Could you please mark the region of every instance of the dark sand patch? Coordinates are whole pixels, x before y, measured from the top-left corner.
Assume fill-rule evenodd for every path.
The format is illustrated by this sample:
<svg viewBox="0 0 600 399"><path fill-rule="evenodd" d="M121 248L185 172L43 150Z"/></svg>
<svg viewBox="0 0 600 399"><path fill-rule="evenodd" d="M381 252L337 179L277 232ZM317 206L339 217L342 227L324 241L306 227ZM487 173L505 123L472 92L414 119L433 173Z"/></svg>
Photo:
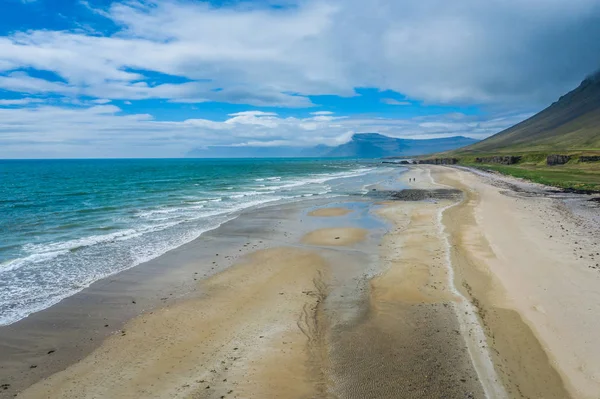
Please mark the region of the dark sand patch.
<svg viewBox="0 0 600 399"><path fill-rule="evenodd" d="M350 398L401 398L405 399L456 398L485 398L474 371L452 307L448 304L429 304L403 305L396 303L371 303L365 318L355 325L341 326L332 333L332 380L336 382L335 391L337 397Z"/></svg>
<svg viewBox="0 0 600 399"><path fill-rule="evenodd" d="M457 299L448 286L448 266L443 255L445 246L439 231L438 211L445 204L403 204L391 202L377 213L393 222L395 226L382 240L383 272L369 281L367 294L358 305L364 311L356 320L337 324L330 329L330 362L333 391L336 397L345 398L484 398L485 394L477 376L456 315Z"/></svg>

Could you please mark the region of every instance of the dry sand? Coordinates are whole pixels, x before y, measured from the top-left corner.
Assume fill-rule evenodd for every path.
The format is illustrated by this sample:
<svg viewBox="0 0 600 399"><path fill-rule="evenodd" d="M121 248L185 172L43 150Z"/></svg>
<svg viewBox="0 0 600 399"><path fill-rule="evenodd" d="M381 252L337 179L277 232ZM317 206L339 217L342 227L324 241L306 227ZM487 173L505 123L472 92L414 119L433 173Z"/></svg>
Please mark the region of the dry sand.
<svg viewBox="0 0 600 399"><path fill-rule="evenodd" d="M465 201L445 212L443 221L448 231L453 252L451 257L456 273L456 284L477 306L491 345L495 366L511 398L598 398L600 394L600 346L597 339L600 328L600 275L595 267L600 251L597 231L582 228L583 224L558 200L546 195L533 195L527 191L538 192L540 188L508 178L485 178L472 173L455 169L434 167L431 173L435 181L463 190L467 196Z"/></svg>
<svg viewBox="0 0 600 399"><path fill-rule="evenodd" d="M347 214L352 212L352 210L347 208L337 207L329 207L327 208L323 208L317 209L308 213L309 216L322 217L328 217L343 216Z"/></svg>

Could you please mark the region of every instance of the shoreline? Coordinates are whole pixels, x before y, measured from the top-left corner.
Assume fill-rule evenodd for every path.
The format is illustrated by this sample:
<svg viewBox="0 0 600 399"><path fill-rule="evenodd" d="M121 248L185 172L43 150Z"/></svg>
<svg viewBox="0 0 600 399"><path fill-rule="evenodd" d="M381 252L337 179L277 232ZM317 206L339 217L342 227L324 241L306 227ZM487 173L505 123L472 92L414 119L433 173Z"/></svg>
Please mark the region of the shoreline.
<svg viewBox="0 0 600 399"><path fill-rule="evenodd" d="M227 269L240 257L258 249L265 249L279 239L272 232L276 222L270 213L271 205L242 213L238 216L240 223L233 219L196 239L149 261L94 282L90 286L50 307L35 313L10 325L0 326L0 358L6 361L0 363L0 384L10 384L10 389L0 391L0 398L19 390L53 374L79 361L101 345L104 340L119 333L125 324L136 317L174 304L195 293L197 281ZM252 245L247 245L248 241L244 236L244 230L252 229L252 223L263 227L261 231L255 231ZM276 207L295 211L294 202ZM249 215L259 222L246 223ZM24 384L14 383L16 379L23 380Z"/></svg>
<svg viewBox="0 0 600 399"><path fill-rule="evenodd" d="M0 325L9 325L31 314L45 309L83 290L93 283L152 260L193 240L246 212L262 207L304 200L304 196L314 198L329 198L354 193L358 182L383 179L387 171L373 168L368 162L325 162L321 166L310 161L306 165L306 171L294 170L293 163L284 162L277 167L282 169L280 174L259 172L257 176L252 175L232 176L230 171L240 166L236 161L205 165L210 170L226 166L221 172L227 184L222 187L200 179L201 183L192 182L193 176L182 186L173 187L168 184L160 189L147 192L130 187L123 194L123 205L113 196L113 188L100 184L101 190L94 194L83 186L79 189L66 187L65 200L70 200L80 194L84 196L79 204L70 204L68 211L49 213L50 207L12 213L10 209L14 204L18 210L21 205L9 195L8 230L14 229L15 235L8 234L7 245L1 246L2 300L0 307ZM164 181L173 183L191 171L190 166L200 167L193 161L188 167L163 172L175 179ZM55 195L44 191L40 200ZM338 190L341 182L352 189ZM28 215L38 218L38 222L29 220ZM131 179L145 178L133 173ZM163 198L162 191L170 193ZM108 199L104 205L101 198Z"/></svg>
<svg viewBox="0 0 600 399"><path fill-rule="evenodd" d="M352 221L360 225L366 222L364 199L358 196L323 199L310 199L256 208L242 213L236 218L207 233L196 239L150 261L100 280L74 295L63 300L57 304L10 325L0 327L0 371L0 385L9 387L0 391L0 397L12 397L16 392L79 362L114 336L119 336L128 323L143 315L150 314L203 294L197 285L203 280L223 272L234 266L239 260L257 251L278 247L282 244L299 242L304 232L325 227L329 218L308 217L307 213L314 209L327 209L329 204L341 201L350 207L343 218L345 222ZM368 222L369 236L376 233L383 225ZM287 223L292 228L285 230L281 225ZM311 220L310 226L302 224Z"/></svg>
<svg viewBox="0 0 600 399"><path fill-rule="evenodd" d="M40 398L45 397L191 397L214 398L257 397L382 397L427 398L438 395L473 398L592 398L595 387L594 372L600 372L600 357L596 363L592 338L595 325L587 323L584 308L571 316L556 293L564 293L570 302L592 306L595 278L600 278L599 269L574 270L595 242L577 236L590 226L571 218L594 221L595 209L584 209L579 197L557 198L530 184L448 167L418 166L398 175L398 185L412 188L396 198L380 186L369 196L306 200L257 208L156 259L99 282L67 300L12 326L0 327L1 353L12 357L11 362L0 362L0 385L11 377L9 389L0 390L0 397ZM546 253L559 254L576 235L582 258L549 258ZM575 286L561 287L565 265L571 278L587 286L585 292L574 292ZM552 218L570 229L560 239ZM585 367L578 368L569 350L575 354ZM561 348L559 343L567 337L571 345ZM532 239L543 252L527 245ZM576 332L568 323L580 323ZM554 295L543 293L551 287Z"/></svg>

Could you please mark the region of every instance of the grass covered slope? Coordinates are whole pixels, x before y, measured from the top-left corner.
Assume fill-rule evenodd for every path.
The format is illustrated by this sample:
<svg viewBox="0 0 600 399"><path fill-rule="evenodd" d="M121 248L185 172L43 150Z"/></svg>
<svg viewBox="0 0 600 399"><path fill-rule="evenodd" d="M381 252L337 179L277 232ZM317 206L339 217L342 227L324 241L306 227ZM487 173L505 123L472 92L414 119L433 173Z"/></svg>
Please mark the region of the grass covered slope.
<svg viewBox="0 0 600 399"><path fill-rule="evenodd" d="M583 81L579 87L563 96L556 102L544 110L530 118L508 129L480 142L456 151L460 154L470 154L486 152L501 153L541 151L600 151L600 72Z"/></svg>
<svg viewBox="0 0 600 399"><path fill-rule="evenodd" d="M583 81L579 87L565 95L546 109L526 120L485 140L457 150L444 153L438 156L456 158L459 164L494 170L499 172L566 189L600 192L600 161L592 162L584 162L579 157L600 155L600 71ZM569 162L562 165L548 165L547 157L555 154L570 156ZM493 159L499 156L507 156L518 157L516 162L509 164Z"/></svg>
<svg viewBox="0 0 600 399"><path fill-rule="evenodd" d="M564 189L586 192L600 192L600 162L580 162L579 157L571 152L567 153L573 157L567 164L550 166L546 164L546 159L549 154L540 152L541 153L529 153L523 154L521 159L518 163L511 165L492 164L488 163L484 164L475 162L475 156L459 156L459 164L467 166L496 171L505 174ZM600 155L600 151L596 153Z"/></svg>

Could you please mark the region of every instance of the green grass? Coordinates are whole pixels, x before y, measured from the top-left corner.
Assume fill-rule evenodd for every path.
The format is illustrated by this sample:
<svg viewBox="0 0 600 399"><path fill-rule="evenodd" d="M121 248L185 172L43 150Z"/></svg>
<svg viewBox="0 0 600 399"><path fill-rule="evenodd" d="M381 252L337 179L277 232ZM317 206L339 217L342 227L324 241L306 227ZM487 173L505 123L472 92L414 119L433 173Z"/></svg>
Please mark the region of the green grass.
<svg viewBox="0 0 600 399"><path fill-rule="evenodd" d="M600 150L590 150L579 151L571 150L564 150L562 151L514 151L508 154L500 152L485 152L473 154L463 154L452 151L423 158L435 158L454 157L460 159L458 164L481 169L493 170L504 174L526 179L539 183L564 189L600 192L600 162L579 163L579 155L600 155ZM521 156L519 163L513 165L487 164L476 163L475 158L482 157L504 156L505 155ZM571 159L567 164L563 165L548 166L545 161L550 154L570 155Z"/></svg>
<svg viewBox="0 0 600 399"><path fill-rule="evenodd" d="M572 161L565 165L550 166L542 165L538 163L522 163L514 165L480 164L465 162L460 161L461 164L478 168L492 170L508 175L529 180L534 182L565 189L600 192L600 163L591 163L581 164L576 161Z"/></svg>
<svg viewBox="0 0 600 399"><path fill-rule="evenodd" d="M561 188L588 191L600 191L600 162L590 163L578 163L579 155L600 155L600 80L593 78L584 80L581 85L564 96L547 108L528 119L510 128L472 145L452 151L428 156L432 158L457 157L460 164L497 171L502 173ZM522 157L518 164L512 165L490 164L482 164L474 162L476 157L496 156L509 155ZM565 165L547 166L546 157L551 154L571 155L571 160Z"/></svg>

